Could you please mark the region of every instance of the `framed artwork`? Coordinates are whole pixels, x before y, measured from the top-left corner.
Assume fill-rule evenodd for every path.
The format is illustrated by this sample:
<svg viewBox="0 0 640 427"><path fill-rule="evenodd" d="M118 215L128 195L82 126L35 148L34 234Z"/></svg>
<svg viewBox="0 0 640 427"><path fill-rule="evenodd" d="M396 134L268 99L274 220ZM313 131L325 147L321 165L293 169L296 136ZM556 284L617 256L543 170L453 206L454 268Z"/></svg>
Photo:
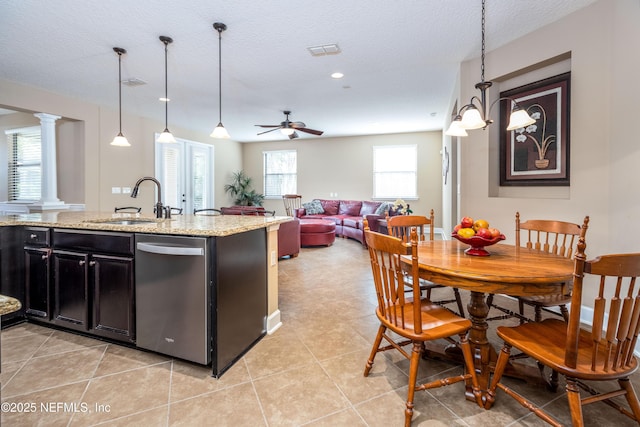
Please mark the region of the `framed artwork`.
<svg viewBox="0 0 640 427"><path fill-rule="evenodd" d="M502 92L499 97L514 100L500 103L500 128L506 129L514 101L532 117L537 121L529 126L511 131L501 130L500 139L500 186L570 186L569 127L570 73L566 73Z"/></svg>

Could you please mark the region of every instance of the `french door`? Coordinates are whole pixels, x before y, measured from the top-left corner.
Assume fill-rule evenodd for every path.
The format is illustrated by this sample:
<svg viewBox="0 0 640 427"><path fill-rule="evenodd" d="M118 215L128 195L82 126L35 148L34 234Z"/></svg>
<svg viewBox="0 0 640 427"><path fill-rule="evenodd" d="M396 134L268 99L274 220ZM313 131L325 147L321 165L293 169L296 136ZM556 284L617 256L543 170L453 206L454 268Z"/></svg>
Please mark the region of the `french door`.
<svg viewBox="0 0 640 427"><path fill-rule="evenodd" d="M214 146L186 140L177 138L177 144L155 143L155 175L162 185L162 199L164 204L172 207L183 208L183 213L193 213L193 209L212 208L214 201L213 165L214 155Z"/></svg>

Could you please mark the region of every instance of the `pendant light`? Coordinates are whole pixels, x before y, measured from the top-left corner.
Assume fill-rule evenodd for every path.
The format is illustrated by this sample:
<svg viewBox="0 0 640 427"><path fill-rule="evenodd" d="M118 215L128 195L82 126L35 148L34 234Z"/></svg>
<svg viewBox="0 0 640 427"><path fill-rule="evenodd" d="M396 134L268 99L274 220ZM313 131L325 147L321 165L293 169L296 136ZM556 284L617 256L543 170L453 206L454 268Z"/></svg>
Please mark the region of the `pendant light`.
<svg viewBox="0 0 640 427"><path fill-rule="evenodd" d="M513 106L512 111L507 129L509 131L525 127L536 122L525 110L521 109L513 99L505 97L501 97L495 101L487 108L487 101L486 92L492 85L492 81L485 81L485 0L482 0L481 38L481 81L474 86L481 91L481 97L473 96L469 104L463 106L459 111L451 123L445 134L451 136L468 136L466 130L485 128L494 122L490 117L490 113L491 109L498 101L505 100L512 102Z"/></svg>
<svg viewBox="0 0 640 427"><path fill-rule="evenodd" d="M219 103L219 123L213 131L210 136L214 138L229 138L230 136L226 129L224 127L221 121L221 113L222 109L221 104L221 100L222 96L221 91L221 33L227 29L227 26L223 23L217 22L213 24L213 28L218 31L219 39Z"/></svg>
<svg viewBox="0 0 640 427"><path fill-rule="evenodd" d="M173 42L172 38L165 36L160 36L159 38L162 43L163 41L165 48L165 97L161 100L165 102L165 129L159 136L156 140L156 142L163 143L176 143L176 139L174 137L168 129L168 105L169 101L168 94L168 83L167 60L168 44Z"/></svg>
<svg viewBox="0 0 640 427"><path fill-rule="evenodd" d="M117 146L129 147L131 146L127 139L123 136L122 131L122 118L121 95L121 88L122 84L121 73L121 56L127 52L124 48L114 47L113 50L117 53L118 57L119 69L118 85L119 97L119 132L110 144L110 145Z"/></svg>

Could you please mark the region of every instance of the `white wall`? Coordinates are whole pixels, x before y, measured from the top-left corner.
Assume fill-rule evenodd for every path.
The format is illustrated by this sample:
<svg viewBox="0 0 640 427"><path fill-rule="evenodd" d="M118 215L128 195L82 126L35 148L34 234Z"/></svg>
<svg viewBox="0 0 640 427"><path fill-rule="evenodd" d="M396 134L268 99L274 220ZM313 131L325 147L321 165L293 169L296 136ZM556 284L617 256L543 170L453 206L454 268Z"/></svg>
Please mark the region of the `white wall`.
<svg viewBox="0 0 640 427"><path fill-rule="evenodd" d="M60 142L58 149L58 195L61 200L70 203L84 203L89 211L112 211L115 206L132 205L142 206L145 213L150 213L155 199L155 192L152 186L141 189L138 199L134 201L128 195L111 193L111 187L132 187L139 177L154 175L154 133L164 129L163 122L130 115L123 110L123 132L131 144L130 148L114 147L109 144L118 131L118 111L57 94L3 80L0 80L0 107L31 112L43 112L62 116L64 124L58 127L57 135ZM242 150L239 143L231 140L215 140L204 134L172 126L174 136L215 145L215 205L224 205L223 187L230 173L242 167ZM10 118L10 114L1 125L11 127Z"/></svg>
<svg viewBox="0 0 640 427"><path fill-rule="evenodd" d="M522 218L554 218L580 223L586 214L591 218L587 241L587 254L590 258L603 253L640 251L640 242L632 236L640 217L640 198L638 192L640 181L640 143L634 132L640 88L636 73L640 66L640 53L634 48L640 41L640 4L633 0L601 0L592 5L507 45L488 52L486 62L487 78L496 80L563 54L570 53L571 85L570 114L571 119L570 134L570 187L558 189L546 187L516 187L514 191L495 193L497 175L494 169L498 164L496 147L499 129L495 123L488 131L478 130L470 131L470 136L459 140L461 201L459 215L483 217L502 230L509 241L513 242L514 214L519 210ZM460 83L462 104L479 92L473 88L480 75L479 59L461 64Z"/></svg>
<svg viewBox="0 0 640 427"><path fill-rule="evenodd" d="M303 203L316 198L331 199L330 193L338 193L337 199L371 200L373 193L373 145L417 145L419 170L418 181L419 200L408 201L415 214L427 214L433 207L438 225L442 224L442 188L441 155L442 133L438 131L413 133L336 138L316 138L310 137L276 142L254 143L243 144L243 159L244 169L254 180L255 188L262 193L263 177L262 152L266 150L296 149L298 164L298 194L303 195ZM265 209L276 210L278 214L284 214L284 206L281 199L264 201Z"/></svg>

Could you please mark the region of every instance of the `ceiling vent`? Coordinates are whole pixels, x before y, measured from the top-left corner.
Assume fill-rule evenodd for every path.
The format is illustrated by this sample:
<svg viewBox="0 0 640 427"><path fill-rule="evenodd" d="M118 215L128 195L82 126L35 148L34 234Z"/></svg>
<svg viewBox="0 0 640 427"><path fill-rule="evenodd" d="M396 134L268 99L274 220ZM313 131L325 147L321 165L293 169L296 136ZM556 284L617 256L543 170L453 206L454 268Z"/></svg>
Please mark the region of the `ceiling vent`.
<svg viewBox="0 0 640 427"><path fill-rule="evenodd" d="M342 52L337 44L328 44L326 45L313 46L306 49L310 52L312 56L316 56L333 55Z"/></svg>
<svg viewBox="0 0 640 427"><path fill-rule="evenodd" d="M147 82L137 78L129 78L131 79L122 80L122 84L130 87L134 87L141 86L147 84Z"/></svg>

